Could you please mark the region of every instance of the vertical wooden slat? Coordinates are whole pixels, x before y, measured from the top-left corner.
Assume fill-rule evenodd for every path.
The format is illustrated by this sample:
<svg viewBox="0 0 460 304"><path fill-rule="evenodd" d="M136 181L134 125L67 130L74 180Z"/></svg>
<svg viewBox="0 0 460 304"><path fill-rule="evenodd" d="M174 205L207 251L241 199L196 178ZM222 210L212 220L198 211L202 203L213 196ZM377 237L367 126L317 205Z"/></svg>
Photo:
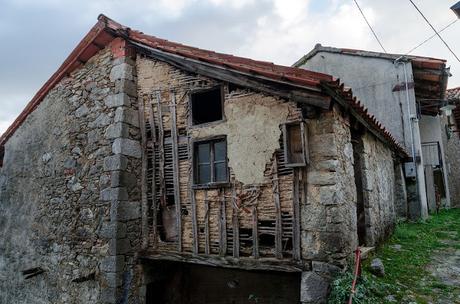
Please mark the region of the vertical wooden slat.
<svg viewBox="0 0 460 304"><path fill-rule="evenodd" d="M170 111L172 120L171 123L172 151L173 171L174 197L176 213L177 242L177 248L180 253L182 250L182 234L181 211L180 189L179 172L179 167L178 144L176 116L176 106L175 91L170 91L171 96Z"/></svg>
<svg viewBox="0 0 460 304"><path fill-rule="evenodd" d="M152 177L151 188L150 190L152 194L152 207L151 205L152 213L152 219L151 236L152 236L151 243L152 247L156 247L157 241L157 210L156 185L156 155L155 144L157 143L156 132L156 126L151 102L147 99L147 111L149 124L151 128L152 150L151 166L152 170Z"/></svg>
<svg viewBox="0 0 460 304"><path fill-rule="evenodd" d="M293 260L300 260L300 217L299 186L299 175L302 169L295 168L293 172L293 176L294 180L293 185Z"/></svg>
<svg viewBox="0 0 460 304"><path fill-rule="evenodd" d="M159 170L159 192L160 204L164 206L166 203L165 182L164 178L165 174L165 162L164 139L164 135L163 118L161 104L161 93L157 90L156 97L157 108L158 118L158 123L159 121L158 128L159 133L158 136Z"/></svg>
<svg viewBox="0 0 460 304"><path fill-rule="evenodd" d="M141 98L139 98L138 106L139 122L141 136L142 154L141 177L141 207L142 213L141 217L142 245L141 245L143 249L147 248L148 244L148 223L147 188L147 143L145 121L145 117L144 100Z"/></svg>
<svg viewBox="0 0 460 304"><path fill-rule="evenodd" d="M205 239L205 254L208 255L210 254L210 237L209 226L210 208L209 203L207 195L208 195L206 189L204 194L205 196L204 200L205 210L204 225L206 226L204 227Z"/></svg>
<svg viewBox="0 0 460 304"><path fill-rule="evenodd" d="M273 161L272 174L272 186L274 199L276 220L275 221L275 254L278 259L282 259L283 256L282 251L282 220L281 213L280 198L279 187L278 166L276 154Z"/></svg>
<svg viewBox="0 0 460 304"><path fill-rule="evenodd" d="M236 204L236 191L235 186L233 186L232 193L232 200L233 214L232 219L233 239L233 257L238 258L239 258L239 225L238 212L238 208Z"/></svg>
<svg viewBox="0 0 460 304"><path fill-rule="evenodd" d="M191 202L192 216L192 223L193 245L193 252L194 254L198 254L199 248L199 237L198 232L197 213L196 200L195 196L195 192L192 186L193 186L193 173L192 166L193 168L192 149L193 149L192 144L189 137L188 144L189 150L188 148L189 163L190 167L189 168L189 194Z"/></svg>
<svg viewBox="0 0 460 304"><path fill-rule="evenodd" d="M220 189L220 193L219 224L219 234L220 238L219 243L219 253L222 257L226 255L227 247L227 237L226 216L225 195L224 189Z"/></svg>
<svg viewBox="0 0 460 304"><path fill-rule="evenodd" d="M258 214L257 205L256 203L253 207L252 212L253 229L252 233L253 243L253 257L255 258L259 258L258 231Z"/></svg>

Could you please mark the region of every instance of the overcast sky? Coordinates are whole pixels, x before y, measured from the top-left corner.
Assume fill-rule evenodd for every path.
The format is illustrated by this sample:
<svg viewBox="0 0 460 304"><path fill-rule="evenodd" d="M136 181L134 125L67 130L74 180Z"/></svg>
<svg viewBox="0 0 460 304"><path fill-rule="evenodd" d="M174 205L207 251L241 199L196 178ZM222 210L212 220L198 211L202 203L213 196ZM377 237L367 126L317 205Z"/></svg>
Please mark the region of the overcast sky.
<svg viewBox="0 0 460 304"><path fill-rule="evenodd" d="M98 14L102 13L123 24L155 36L198 47L251 58L271 61L278 64L290 65L313 48L318 43L329 46L364 49L377 51L381 50L352 0L138 0L134 1L106 0L85 1L81 0L0 0L0 133L4 132L32 97L59 66L83 37L96 22ZM408 0L357 0L389 53L405 53L433 33ZM457 0L413 0L436 28L440 29L457 18L449 9ZM453 75L449 80L449 87L460 86L460 63L452 56L439 39L435 38L416 50L413 54L447 59ZM454 50L460 56L460 20L441 34Z"/></svg>

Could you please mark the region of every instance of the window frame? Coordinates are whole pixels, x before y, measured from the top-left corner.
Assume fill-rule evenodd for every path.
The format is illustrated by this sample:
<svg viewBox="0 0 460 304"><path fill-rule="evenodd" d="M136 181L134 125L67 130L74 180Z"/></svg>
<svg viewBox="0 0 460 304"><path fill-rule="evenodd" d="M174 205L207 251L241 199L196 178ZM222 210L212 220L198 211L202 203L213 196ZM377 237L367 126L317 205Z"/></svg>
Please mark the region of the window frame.
<svg viewBox="0 0 460 304"><path fill-rule="evenodd" d="M227 137L224 135L218 135L220 136L215 136L193 140L191 144L192 144L192 175L193 179L192 186L193 189L205 189L222 187L226 187L230 186L230 177L228 163L228 154ZM207 183L198 183L198 156L196 152L198 145L210 143L210 165L211 182ZM226 177L225 181L216 182L215 179L214 142L225 142L225 159Z"/></svg>
<svg viewBox="0 0 460 304"><path fill-rule="evenodd" d="M223 84L219 84L211 87L194 89L189 91L188 96L188 104L190 111L189 110L188 121L188 126L191 128L199 128L208 126L221 123L226 121L224 106L225 102L225 91L224 86ZM220 89L221 101L220 99L221 105L221 113L222 118L214 121L197 124L196 125L193 121L193 103L192 96L193 94L202 93L209 91L215 90L216 89Z"/></svg>
<svg viewBox="0 0 460 304"><path fill-rule="evenodd" d="M285 162L285 166L293 168L294 167L304 167L308 165L310 161L309 158L308 134L308 130L306 122L302 120L298 120L300 121L295 121L287 122L282 125L283 139L283 145ZM289 136L288 135L288 127L298 125L299 125L300 129L302 152L302 162L292 162L290 159L289 152L290 144L288 140Z"/></svg>

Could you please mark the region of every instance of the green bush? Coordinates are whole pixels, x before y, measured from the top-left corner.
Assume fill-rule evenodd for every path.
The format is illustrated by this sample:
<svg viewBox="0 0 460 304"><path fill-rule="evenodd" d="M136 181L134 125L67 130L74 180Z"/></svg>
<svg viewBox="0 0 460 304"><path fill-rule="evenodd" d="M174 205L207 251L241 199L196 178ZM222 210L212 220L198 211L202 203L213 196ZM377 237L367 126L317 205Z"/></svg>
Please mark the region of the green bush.
<svg viewBox="0 0 460 304"><path fill-rule="evenodd" d="M359 278L356 285L355 292L353 299L353 303L358 304L370 304L377 303L379 298L384 292L386 287L385 284L377 282L370 276L366 274L362 274L361 278ZM333 282L331 286L332 289L329 297L328 304L341 304L348 303L349 298L353 279L353 274L350 270L342 274L336 278Z"/></svg>

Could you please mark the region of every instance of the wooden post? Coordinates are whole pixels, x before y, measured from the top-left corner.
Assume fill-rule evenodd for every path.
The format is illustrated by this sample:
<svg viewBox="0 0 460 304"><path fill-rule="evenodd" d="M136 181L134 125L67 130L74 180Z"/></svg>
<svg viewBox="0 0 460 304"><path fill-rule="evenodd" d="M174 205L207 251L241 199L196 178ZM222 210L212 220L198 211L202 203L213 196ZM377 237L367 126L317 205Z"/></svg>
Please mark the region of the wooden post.
<svg viewBox="0 0 460 304"><path fill-rule="evenodd" d="M299 175L301 172L299 168L294 168L293 173L294 180L293 183L293 260L300 260L300 217L299 184Z"/></svg>
<svg viewBox="0 0 460 304"><path fill-rule="evenodd" d="M141 136L142 152L141 178L141 212L142 210L141 219L142 243L141 247L145 250L148 246L148 218L147 193L147 144L146 132L145 121L145 117L144 102L143 98L139 98L138 106L139 122Z"/></svg>
<svg viewBox="0 0 460 304"><path fill-rule="evenodd" d="M283 232L280 201L279 182L277 156L275 155L272 167L272 185L274 200L276 217L275 226L275 254L278 259L283 259L282 248L282 236Z"/></svg>
<svg viewBox="0 0 460 304"><path fill-rule="evenodd" d="M236 204L236 192L235 185L233 185L232 194L232 204L233 210L232 219L233 239L233 257L235 258L239 258L239 226L238 211L238 207Z"/></svg>
<svg viewBox="0 0 460 304"><path fill-rule="evenodd" d="M225 195L224 189L220 189L220 195L221 199L219 211L220 211L219 218L219 233L220 237L219 244L219 253L222 257L226 255L227 245L227 238L226 217Z"/></svg>
<svg viewBox="0 0 460 304"><path fill-rule="evenodd" d="M175 92L170 90L171 98L170 110L172 119L171 126L172 148L173 172L174 198L176 213L177 242L177 248L180 253L182 250L182 237L181 208L180 193L179 168L178 145L177 129L176 118L176 107Z"/></svg>
<svg viewBox="0 0 460 304"><path fill-rule="evenodd" d="M159 122L158 127L159 132L158 136L159 168L159 192L160 204L164 206L166 203L165 182L164 178L165 174L165 160L164 141L164 137L163 118L161 104L161 94L158 90L156 96L157 106L158 118Z"/></svg>
<svg viewBox="0 0 460 304"><path fill-rule="evenodd" d="M152 213L152 225L151 229L152 239L151 239L153 247L156 247L157 241L157 216L158 210L157 212L156 184L156 155L155 144L157 143L156 132L156 128L153 110L149 99L147 102L147 110L149 123L151 128L152 148L152 157L151 161L152 175L151 189L152 197L152 207L151 205Z"/></svg>
<svg viewBox="0 0 460 304"><path fill-rule="evenodd" d="M209 225L210 209L209 202L207 196L207 192L205 189L205 196L204 200L205 210L205 215L204 219L205 231L205 254L208 255L210 254L210 238Z"/></svg>
<svg viewBox="0 0 460 304"><path fill-rule="evenodd" d="M192 169L193 165L193 161L192 156L193 154L191 150L193 149L192 144L190 140L190 138L188 138L188 142L189 152L188 150L189 162L190 165L189 170L189 194L191 202L192 216L192 222L193 244L193 253L198 255L199 251L199 237L198 232L197 213L196 200L195 196L195 192L192 186L193 184L193 171Z"/></svg>
<svg viewBox="0 0 460 304"><path fill-rule="evenodd" d="M259 258L259 254L258 237L258 217L257 204L255 204L252 209L252 213L253 229L252 233L253 243L253 254L254 258Z"/></svg>

